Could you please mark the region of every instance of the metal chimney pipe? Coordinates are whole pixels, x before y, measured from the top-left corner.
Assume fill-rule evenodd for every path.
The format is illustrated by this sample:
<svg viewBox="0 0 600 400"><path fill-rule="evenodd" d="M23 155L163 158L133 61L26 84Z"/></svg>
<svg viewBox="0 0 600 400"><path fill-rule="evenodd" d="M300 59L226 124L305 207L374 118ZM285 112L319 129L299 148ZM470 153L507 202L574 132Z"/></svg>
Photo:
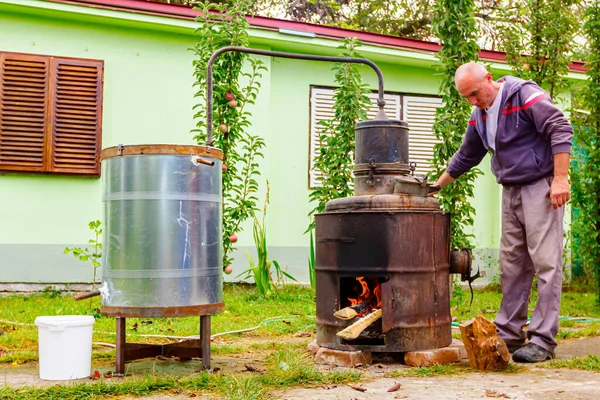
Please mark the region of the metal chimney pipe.
<svg viewBox="0 0 600 400"><path fill-rule="evenodd" d="M374 69L377 74L378 80L378 103L379 111L375 119L380 120L387 119L384 110L385 103L384 98L384 93L383 74L377 65L369 60L361 58L356 58L328 56L323 56L304 54L280 52L254 49L236 46L228 46L220 49L213 53L208 63L206 79L207 81L207 139L206 144L211 147L213 143L212 137L213 103L212 95L213 93L213 77L212 75L213 65L217 57L226 52L238 52L277 57L318 61L349 63L358 63L365 64Z"/></svg>

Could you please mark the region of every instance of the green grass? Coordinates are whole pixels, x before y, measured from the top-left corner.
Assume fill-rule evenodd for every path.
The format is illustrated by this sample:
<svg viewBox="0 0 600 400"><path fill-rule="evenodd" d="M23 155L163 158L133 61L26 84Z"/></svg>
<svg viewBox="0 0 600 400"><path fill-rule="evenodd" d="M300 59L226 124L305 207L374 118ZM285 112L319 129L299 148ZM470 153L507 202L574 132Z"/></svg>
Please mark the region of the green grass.
<svg viewBox="0 0 600 400"><path fill-rule="evenodd" d="M257 295L255 289L248 285L225 285L224 294L226 309L223 313L216 314L211 319L211 334L215 334L254 327L264 322L259 329L245 333L218 337L215 342L218 346L220 340L230 340L234 338L254 337L275 339L290 336L299 331L313 332L315 309L314 296L309 288L289 284L266 299ZM37 361L37 327L33 325L36 317L43 315L75 315L96 314L93 341L114 343L115 319L98 315L96 309L100 307L100 298L76 302L69 296L57 296L55 292L48 292L44 294L29 296L12 296L0 298L0 320L3 320L32 325L28 326L16 325L0 322L0 363L20 364ZM149 335L186 336L199 334L199 317L187 317L185 318L127 319L128 341L143 342L170 342L166 339L144 338L139 335ZM107 359L106 351L93 351L94 361ZM215 353L228 352L226 348L220 349L216 346Z"/></svg>
<svg viewBox="0 0 600 400"><path fill-rule="evenodd" d="M426 377L446 375L454 375L465 372L468 368L460 364L452 364L444 365L436 364L429 367L416 367L386 372L385 377L393 378L402 377Z"/></svg>
<svg viewBox="0 0 600 400"><path fill-rule="evenodd" d="M442 365L436 364L429 367L416 367L387 372L385 376L390 378L403 377L426 377L450 375L456 375L477 372L483 372L472 368L465 364L454 364ZM492 372L507 374L522 372L525 368L521 366L513 364L508 364L504 370L498 371L494 371Z"/></svg>
<svg viewBox="0 0 600 400"><path fill-rule="evenodd" d="M275 339L289 337L299 331L313 332L314 328L315 302L313 292L308 288L296 285L288 285L268 298L259 297L254 286L226 284L224 289L225 311L212 317L212 335L261 325L259 329L244 333L217 337L213 344L215 355L235 354L241 351L240 345L221 342L238 338L259 339ZM32 324L38 315L96 314L93 341L114 343L115 322L113 318L98 316L96 310L100 305L99 298L77 302L68 296L64 297L50 290L44 294L31 296L14 296L0 298L0 319L19 323ZM37 361L37 327L14 325L0 322L0 364L21 364ZM143 334L185 336L198 334L198 317L150 319L127 319L128 340L138 342L167 342L167 339L147 338L139 336ZM455 299L452 314L460 323L481 314L493 321L499 306L502 294L492 291L476 291L473 304L469 306L470 296L466 291L460 299ZM563 294L561 312L562 316L600 318L600 311L594 294L569 292ZM561 320L558 338L563 339L600 335L600 322L583 322L568 320ZM94 361L109 361L114 357L114 353L98 347L93 353ZM535 295L529 307L533 309L536 300ZM458 338L460 334L455 330L452 335ZM258 353L269 349L254 349Z"/></svg>
<svg viewBox="0 0 600 400"><path fill-rule="evenodd" d="M269 393L274 390L302 385L327 384L344 384L358 381L361 376L359 372L352 370L337 372L320 372L314 364L303 345L276 344L273 352L267 357L264 373L242 373L229 371L220 373L202 372L188 377L151 376L128 378L103 379L97 382L66 385L59 385L43 388L28 387L20 388L0 387L0 399L37 399L41 400L50 399L98 399L116 396L141 396L160 393L210 394L222 399L240 400L255 399L259 400L269 398Z"/></svg>
<svg viewBox="0 0 600 400"><path fill-rule="evenodd" d="M589 355L584 357L578 357L570 359L564 360L552 360L548 362L541 365L541 367L548 368L563 368L583 370L598 372L600 372L600 357L595 355Z"/></svg>
<svg viewBox="0 0 600 400"><path fill-rule="evenodd" d="M458 321L462 322L475 317L480 314L491 320L494 319L499 308L502 295L495 291L481 290L483 291L475 291L472 305L469 305L470 299L470 294L466 291L458 303L455 301L452 310L452 315L456 317ZM579 317L600 318L600 307L596 301L596 295L592 293L578 293L568 292L562 294L560 316L576 318ZM590 322L578 323L577 321L561 320L560 327L572 327L576 326L582 329L594 323ZM537 300L537 295L534 293L529 305L529 317L534 308Z"/></svg>
<svg viewBox="0 0 600 400"><path fill-rule="evenodd" d="M250 358L264 373L240 372L242 368L225 368L219 373L200 372L190 376L135 375L125 378L116 378L73 384L44 387L0 388L0 399L97 399L122 396L140 396L159 393L209 394L226 399L268 399L271 391L302 385L329 384L343 384L360 380L362 376L356 370L323 373L315 365L305 346L312 338L294 338L296 332L314 332L315 314L314 294L309 288L295 285L285 286L268 298L258 296L253 286L227 284L224 289L226 311L212 317L212 335L261 325L257 330L216 337L211 346L213 356ZM114 343L115 319L98 315L99 300L76 302L70 297L63 297L52 291L32 296L14 296L0 298L0 319L17 323L0 322L0 363L9 369L11 365L30 364L37 362L37 327L32 325L36 317L42 315L96 315L93 341ZM146 334L179 336L198 335L198 317L159 319L127 319L128 342L167 343L169 339L141 337ZM493 321L502 295L491 291L475 292L474 304L470 306L468 293L456 301L452 313L460 323L482 313ZM564 293L561 314L573 317L599 318L600 314L594 295L582 293ZM453 365L402 369L387 376L430 376L469 373L474 371L464 365ZM560 339L598 334L600 323L569 320L561 320ZM115 350L94 345L93 365L109 365L114 363ZM587 358L580 362L574 360L569 364L556 364L556 368L580 364L589 369L597 368L598 359ZM504 373L519 372L519 368L511 364Z"/></svg>
<svg viewBox="0 0 600 400"><path fill-rule="evenodd" d="M593 317L597 318L600 317L600 307L597 302L597 295L594 293L581 293L567 292L562 294L561 309L561 316L580 317Z"/></svg>
<svg viewBox="0 0 600 400"><path fill-rule="evenodd" d="M249 351L248 346L239 345L231 344L223 344L221 345L211 345L211 354L214 356L226 356L231 355L242 354Z"/></svg>
<svg viewBox="0 0 600 400"><path fill-rule="evenodd" d="M0 364L9 364L18 365L27 363L38 359L37 351L31 350L20 350L16 351L8 352L2 354L0 357Z"/></svg>
<svg viewBox="0 0 600 400"><path fill-rule="evenodd" d="M570 327L566 327L566 329L563 329L564 325L562 320L561 322L559 331L557 335L557 340L566 339L570 339L595 336L600 336L600 322L582 323L577 323ZM565 322L572 322L570 321L563 321Z"/></svg>

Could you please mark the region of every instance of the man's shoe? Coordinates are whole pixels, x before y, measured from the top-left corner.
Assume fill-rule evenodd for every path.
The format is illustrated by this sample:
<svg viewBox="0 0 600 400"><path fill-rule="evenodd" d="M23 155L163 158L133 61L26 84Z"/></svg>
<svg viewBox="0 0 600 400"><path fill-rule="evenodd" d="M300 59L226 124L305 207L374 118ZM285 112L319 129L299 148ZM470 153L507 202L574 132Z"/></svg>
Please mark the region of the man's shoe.
<svg viewBox="0 0 600 400"><path fill-rule="evenodd" d="M542 362L554 358L554 353L549 351L534 343L530 342L519 349L515 351L512 357L515 362L526 363L531 363Z"/></svg>
<svg viewBox="0 0 600 400"><path fill-rule="evenodd" d="M525 345L525 343L506 343L509 353L512 354L514 353Z"/></svg>

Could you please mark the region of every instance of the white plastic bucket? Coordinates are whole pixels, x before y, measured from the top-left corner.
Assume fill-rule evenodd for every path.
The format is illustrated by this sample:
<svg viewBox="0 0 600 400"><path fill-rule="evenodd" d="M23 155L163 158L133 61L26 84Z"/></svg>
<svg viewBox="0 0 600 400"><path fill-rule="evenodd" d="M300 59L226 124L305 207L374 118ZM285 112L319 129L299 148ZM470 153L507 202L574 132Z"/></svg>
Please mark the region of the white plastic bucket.
<svg viewBox="0 0 600 400"><path fill-rule="evenodd" d="M41 316L36 318L35 323L38 327L39 357L39 375L42 380L68 380L90 377L91 367L92 340L93 326L95 320L93 316Z"/></svg>

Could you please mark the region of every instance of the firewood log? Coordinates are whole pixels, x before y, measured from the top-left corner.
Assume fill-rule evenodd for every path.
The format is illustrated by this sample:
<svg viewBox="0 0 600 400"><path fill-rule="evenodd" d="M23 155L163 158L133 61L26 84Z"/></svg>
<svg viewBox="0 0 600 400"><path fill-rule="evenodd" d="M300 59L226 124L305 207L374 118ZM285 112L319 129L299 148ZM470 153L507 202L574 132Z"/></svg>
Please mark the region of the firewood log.
<svg viewBox="0 0 600 400"><path fill-rule="evenodd" d="M363 331L370 325L379 319L382 315L382 309L377 309L368 315L349 326L343 330L337 333L337 337L338 336L344 339L349 340L356 339L360 334Z"/></svg>
<svg viewBox="0 0 600 400"><path fill-rule="evenodd" d="M348 320L352 319L358 315L358 313L351 307L346 307L346 308L336 311L333 315L337 318L343 320Z"/></svg>
<svg viewBox="0 0 600 400"><path fill-rule="evenodd" d="M343 320L348 320L352 319L361 313L367 310L374 297L370 297L370 298L361 303L339 310L333 314L337 318Z"/></svg>
<svg viewBox="0 0 600 400"><path fill-rule="evenodd" d="M481 315L464 323L459 326L463 343L469 359L470 367L481 370L500 370L506 368L510 359L510 354L506 345L502 339L497 335L496 328L494 324Z"/></svg>

